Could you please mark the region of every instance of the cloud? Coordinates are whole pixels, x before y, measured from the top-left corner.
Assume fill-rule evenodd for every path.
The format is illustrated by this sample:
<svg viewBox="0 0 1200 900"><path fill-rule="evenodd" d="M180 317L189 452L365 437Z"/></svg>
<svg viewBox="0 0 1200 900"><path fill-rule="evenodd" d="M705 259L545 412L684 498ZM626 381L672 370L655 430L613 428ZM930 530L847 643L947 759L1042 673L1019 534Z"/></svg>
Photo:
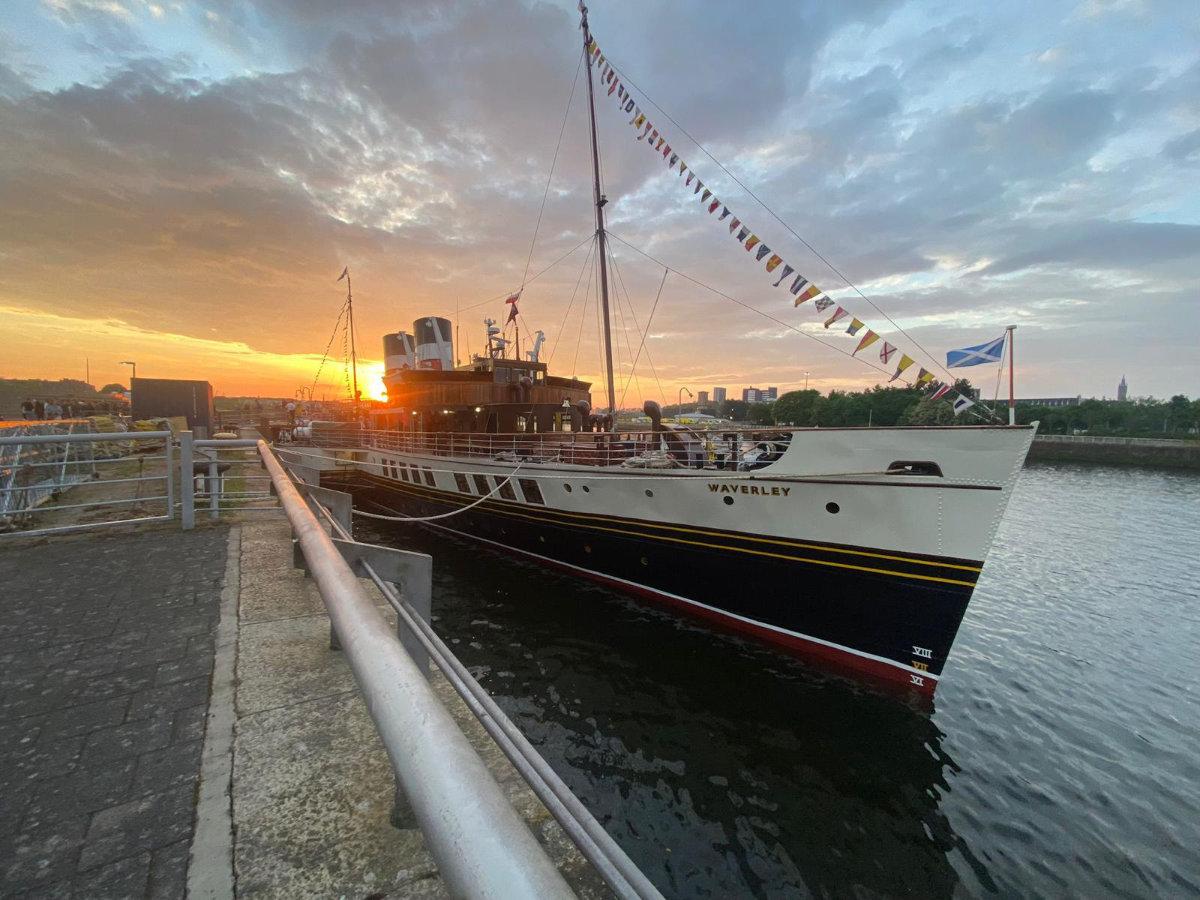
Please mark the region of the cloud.
<svg viewBox="0 0 1200 900"><path fill-rule="evenodd" d="M1026 242L1036 246L1023 252L999 259L983 270L983 275L998 275L1042 265L1080 265L1095 269L1135 270L1161 262L1184 259L1200 264L1200 226L1170 223L1108 222L1078 223L1069 235L1063 236L1060 232L1050 231L1024 236Z"/></svg>
<svg viewBox="0 0 1200 900"><path fill-rule="evenodd" d="M577 84L544 211L541 200L580 53L573 5L517 0L465 3L287 0L201 0L157 18L145 0L119 0L134 18L63 0L51 26L85 49L68 68L34 80L10 44L0 48L0 304L75 321L118 319L128 327L304 360L323 350L342 296L332 280L347 262L354 270L360 333L369 353L382 333L404 327L419 315L471 306L520 285L535 221L542 220L529 270L537 272L587 238L592 226L590 160L583 96ZM753 17L728 4L703 4L683 15L668 6L607 5L591 14L599 39L621 66L748 187L932 352L1018 318L1026 335L1058 334L1085 315L1104 355L1125 347L1114 334L1132 291L1195 326L1197 193L1184 176L1197 160L1200 74L1195 47L1105 30L1105 17L1074 25L997 6L949 20L927 3L769 4ZM812 323L699 206L601 95L597 108L610 227L636 248L800 328ZM787 385L809 370L830 385L872 383L879 376L690 282L670 277L653 321L652 358L666 389L708 376ZM522 309L572 367L598 372L594 286L581 249L528 287ZM882 332L890 325L665 118L653 118L710 187L771 246ZM617 356L628 366L660 284L663 268L613 240L622 285ZM463 314L463 334L476 337L485 304ZM1047 47L1071 49L1060 66L1038 64ZM24 351L15 364L33 370L47 359ZM1102 381L1096 360L1078 377ZM202 367L204 343L186 358ZM1148 372L1154 353L1135 348ZM849 340L817 327L823 340Z"/></svg>

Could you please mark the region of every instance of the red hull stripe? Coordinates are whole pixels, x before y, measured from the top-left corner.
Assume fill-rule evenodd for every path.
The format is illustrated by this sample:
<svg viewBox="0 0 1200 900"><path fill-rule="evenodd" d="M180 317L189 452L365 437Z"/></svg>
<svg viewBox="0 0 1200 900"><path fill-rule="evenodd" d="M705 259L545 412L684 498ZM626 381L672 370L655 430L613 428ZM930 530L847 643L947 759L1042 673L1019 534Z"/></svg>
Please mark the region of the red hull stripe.
<svg viewBox="0 0 1200 900"><path fill-rule="evenodd" d="M492 545L508 553L517 553L556 568L581 574L594 581L624 592L631 593L709 621L729 630L746 635L791 652L802 658L820 661L829 666L894 687L902 687L930 696L935 692L939 677L892 660L730 613L690 599L554 559L434 523L422 523L429 527L455 534L467 539Z"/></svg>

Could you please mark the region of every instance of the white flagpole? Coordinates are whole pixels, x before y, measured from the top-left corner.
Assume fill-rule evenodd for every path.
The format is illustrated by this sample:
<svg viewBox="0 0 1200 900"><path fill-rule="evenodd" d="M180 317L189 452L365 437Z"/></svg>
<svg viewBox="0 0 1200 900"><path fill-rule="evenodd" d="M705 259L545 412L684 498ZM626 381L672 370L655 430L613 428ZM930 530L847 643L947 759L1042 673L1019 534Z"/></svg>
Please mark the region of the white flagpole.
<svg viewBox="0 0 1200 900"><path fill-rule="evenodd" d="M1009 426L1015 425L1015 404L1014 381L1014 351L1013 344L1016 325L1009 325L1006 330L1007 334L1009 373Z"/></svg>

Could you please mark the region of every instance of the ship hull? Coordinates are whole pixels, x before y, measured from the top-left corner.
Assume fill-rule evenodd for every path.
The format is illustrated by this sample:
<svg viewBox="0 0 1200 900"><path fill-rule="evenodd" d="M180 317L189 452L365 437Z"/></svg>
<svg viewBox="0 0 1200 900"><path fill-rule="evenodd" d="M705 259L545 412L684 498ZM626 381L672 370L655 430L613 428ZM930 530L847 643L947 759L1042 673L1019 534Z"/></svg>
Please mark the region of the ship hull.
<svg viewBox="0 0 1200 900"><path fill-rule="evenodd" d="M981 562L926 556L880 560L872 548L776 541L764 549L758 536L711 530L663 533L656 522L617 517L582 522L547 510L490 500L464 511L471 499L424 485L402 484L361 472L354 477L357 503L366 509L408 517L430 517L463 510L425 525L559 568L769 644L828 667L921 693L932 694L970 599Z"/></svg>
<svg viewBox="0 0 1200 900"><path fill-rule="evenodd" d="M1033 433L1025 429L879 429L797 432L783 461L754 473L686 470L662 472L429 455L375 448L306 452L295 461L354 488L360 509L420 520L433 527L553 566L763 641L829 668L930 696L936 688ZM941 475L894 475L887 471L893 460L937 460ZM839 474L829 473L830 459L850 459Z"/></svg>

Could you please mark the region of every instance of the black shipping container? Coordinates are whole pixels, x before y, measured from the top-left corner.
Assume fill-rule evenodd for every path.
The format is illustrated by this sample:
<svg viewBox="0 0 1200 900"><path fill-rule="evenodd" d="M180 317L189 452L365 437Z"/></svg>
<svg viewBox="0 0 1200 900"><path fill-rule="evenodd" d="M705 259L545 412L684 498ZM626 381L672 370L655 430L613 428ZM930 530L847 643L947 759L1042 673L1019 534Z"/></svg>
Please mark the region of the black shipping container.
<svg viewBox="0 0 1200 900"><path fill-rule="evenodd" d="M134 378L131 382L132 415L135 420L181 416L186 416L189 428L203 427L210 438L214 432L215 416L212 385L208 382L188 380Z"/></svg>

